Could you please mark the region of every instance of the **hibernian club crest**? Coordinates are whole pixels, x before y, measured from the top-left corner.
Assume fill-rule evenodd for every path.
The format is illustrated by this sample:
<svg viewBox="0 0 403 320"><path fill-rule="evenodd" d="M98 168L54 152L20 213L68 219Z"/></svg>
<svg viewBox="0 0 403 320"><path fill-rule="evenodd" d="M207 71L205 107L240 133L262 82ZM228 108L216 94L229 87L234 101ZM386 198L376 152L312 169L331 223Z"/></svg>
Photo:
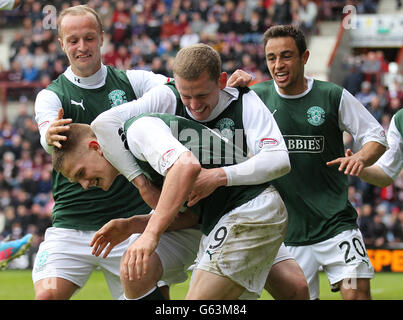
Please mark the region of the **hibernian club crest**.
<svg viewBox="0 0 403 320"><path fill-rule="evenodd" d="M310 107L307 112L307 119L309 123L315 126L319 126L324 123L325 119L325 112L322 107L316 106L312 106L314 107Z"/></svg>
<svg viewBox="0 0 403 320"><path fill-rule="evenodd" d="M233 120L229 118L223 118L216 123L216 128L219 129L221 135L226 138L228 139L232 139L233 135L234 137L235 124Z"/></svg>
<svg viewBox="0 0 403 320"><path fill-rule="evenodd" d="M124 91L120 90L114 90L108 94L108 96L110 103L111 107L114 107L122 104L127 102L126 95L126 94Z"/></svg>

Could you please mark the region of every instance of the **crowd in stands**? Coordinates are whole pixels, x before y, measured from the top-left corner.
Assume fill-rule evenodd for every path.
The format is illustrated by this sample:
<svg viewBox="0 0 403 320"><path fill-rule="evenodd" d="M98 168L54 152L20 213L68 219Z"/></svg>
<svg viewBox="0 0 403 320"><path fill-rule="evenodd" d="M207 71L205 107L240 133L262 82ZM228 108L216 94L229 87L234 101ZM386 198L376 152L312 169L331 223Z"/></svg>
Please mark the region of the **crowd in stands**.
<svg viewBox="0 0 403 320"><path fill-rule="evenodd" d="M197 42L209 43L220 52L223 63L223 70L230 74L240 68L255 75L255 83L269 79L262 43L262 34L270 26L276 24L295 24L304 29L308 36L319 32L320 20L334 18L336 9L340 18L342 5L350 3L343 0L245 0L223 1L210 0L114 1L93 0L89 1L52 1L57 13L65 7L85 3L96 9L101 16L105 31L103 54L104 63L123 69L136 68L172 76L172 62L178 49ZM52 198L50 157L39 144L39 135L36 124L31 115L27 113L27 103L21 100L19 116L10 123L2 123L0 127L0 241L6 237L17 238L29 232L35 235L34 248L43 240L44 232L51 223ZM57 42L56 28L44 29L43 19L50 16L42 11L47 2L28 0L19 10L0 14L0 28L21 26L10 44L10 67L6 69L0 65L0 81L27 82L38 82L43 88L63 72L69 63ZM359 224L368 245L384 245L388 243L403 242L403 176L401 175L393 185L382 189L369 185L356 178L350 178L349 198L359 213ZM345 65L351 70L343 86L359 99L387 130L392 116L402 106L403 96L401 79L396 78L388 79L388 62L380 51L365 53L351 58ZM373 0L350 2L356 5L360 14L376 10L377 1ZM10 99L20 99L21 94L17 91ZM346 135L346 145L352 143ZM30 101L37 92L33 92Z"/></svg>

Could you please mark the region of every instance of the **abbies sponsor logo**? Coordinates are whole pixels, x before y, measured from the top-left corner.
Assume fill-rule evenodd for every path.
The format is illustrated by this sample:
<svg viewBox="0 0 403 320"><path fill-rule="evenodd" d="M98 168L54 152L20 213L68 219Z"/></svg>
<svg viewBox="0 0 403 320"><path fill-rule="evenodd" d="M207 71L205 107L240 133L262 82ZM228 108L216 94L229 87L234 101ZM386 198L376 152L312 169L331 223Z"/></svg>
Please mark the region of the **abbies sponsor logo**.
<svg viewBox="0 0 403 320"><path fill-rule="evenodd" d="M325 139L324 136L310 136L288 135L284 135L284 139L286 140L286 143L289 153L321 153L324 149L324 143Z"/></svg>
<svg viewBox="0 0 403 320"><path fill-rule="evenodd" d="M262 138L259 143L259 148L261 149L266 146L275 146L279 144L278 140L277 140L273 138Z"/></svg>
<svg viewBox="0 0 403 320"><path fill-rule="evenodd" d="M161 166L163 170L165 169L172 164L172 160L173 160L176 154L176 150L174 149L170 149L164 153L161 157Z"/></svg>

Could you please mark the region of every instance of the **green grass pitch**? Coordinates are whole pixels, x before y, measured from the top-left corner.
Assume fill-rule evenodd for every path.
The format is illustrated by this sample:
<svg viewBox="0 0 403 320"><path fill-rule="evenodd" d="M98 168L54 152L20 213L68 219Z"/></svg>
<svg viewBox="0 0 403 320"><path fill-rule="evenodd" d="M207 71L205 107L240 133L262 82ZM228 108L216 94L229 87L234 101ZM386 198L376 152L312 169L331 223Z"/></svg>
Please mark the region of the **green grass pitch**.
<svg viewBox="0 0 403 320"><path fill-rule="evenodd" d="M6 270L0 272L0 300L33 300L34 294L30 270ZM399 300L403 299L403 273L392 273L387 272L383 273L376 273L375 278L371 280L371 292L373 300ZM72 297L73 300L107 300L112 299L102 272L96 270L92 275L84 288ZM323 300L340 300L340 293L331 293L328 282L324 273L320 273L320 289L321 293L320 298ZM176 300L183 300L189 284L188 281L171 287L171 299ZM271 296L264 290L261 300L272 300Z"/></svg>

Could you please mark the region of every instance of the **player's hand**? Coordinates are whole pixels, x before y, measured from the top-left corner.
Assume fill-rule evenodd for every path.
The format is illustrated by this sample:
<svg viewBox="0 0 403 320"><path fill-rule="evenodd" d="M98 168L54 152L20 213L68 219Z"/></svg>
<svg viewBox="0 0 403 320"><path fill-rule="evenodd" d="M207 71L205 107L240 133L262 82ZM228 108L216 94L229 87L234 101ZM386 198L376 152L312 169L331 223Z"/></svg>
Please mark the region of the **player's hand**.
<svg viewBox="0 0 403 320"><path fill-rule="evenodd" d="M139 281L142 277L142 276L147 274L148 270L148 265L151 254L154 252L158 244L159 239L155 236L148 232L144 232L127 250L125 254L122 259L120 271L121 275L132 282L136 277Z"/></svg>
<svg viewBox="0 0 403 320"><path fill-rule="evenodd" d="M132 233L128 225L127 219L121 219L113 219L107 223L99 230L95 233L91 241L90 246L93 247L92 254L98 257L103 251L105 249L103 256L103 258L106 258L114 247L118 244L129 238Z"/></svg>
<svg viewBox="0 0 403 320"><path fill-rule="evenodd" d="M328 166L339 165L338 171L344 171L345 175L358 176L364 168L365 164L363 160L360 156L358 151L356 154L353 154L351 150L347 148L345 155L345 157L341 157L328 162L327 163Z"/></svg>
<svg viewBox="0 0 403 320"><path fill-rule="evenodd" d="M202 168L194 184L191 192L188 197L187 207L190 207L196 204L197 202L213 193L219 186L226 185L226 177L225 173L221 168L209 169Z"/></svg>
<svg viewBox="0 0 403 320"><path fill-rule="evenodd" d="M72 119L63 119L63 117L64 113L63 108L60 108L57 116L54 121L52 121L46 133L46 141L48 145L54 146L58 148L62 148L60 141L64 141L67 140L67 136L62 135L62 133L67 131L71 128L67 125L72 122Z"/></svg>
<svg viewBox="0 0 403 320"><path fill-rule="evenodd" d="M227 82L227 86L232 87L247 87L249 84L253 79L252 75L242 70L238 69L231 75Z"/></svg>

